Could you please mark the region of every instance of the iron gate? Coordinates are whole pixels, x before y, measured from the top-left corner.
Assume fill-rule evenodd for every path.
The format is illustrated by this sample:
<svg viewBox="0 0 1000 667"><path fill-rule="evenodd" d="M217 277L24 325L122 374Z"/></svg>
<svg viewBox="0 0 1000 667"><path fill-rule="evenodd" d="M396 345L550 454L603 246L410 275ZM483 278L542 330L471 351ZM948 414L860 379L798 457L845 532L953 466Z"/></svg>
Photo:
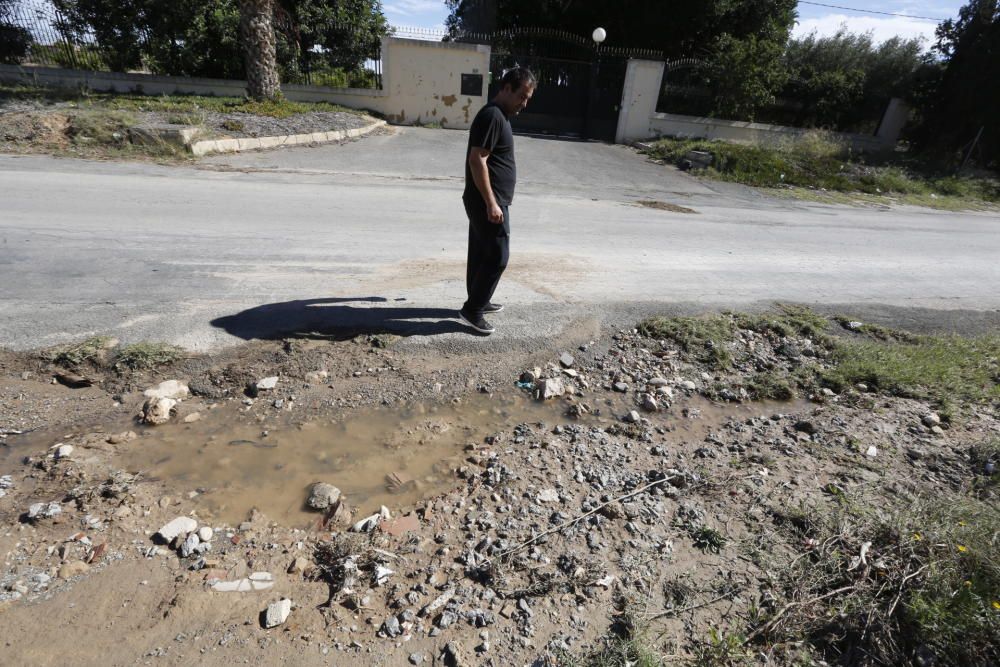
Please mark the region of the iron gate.
<svg viewBox="0 0 1000 667"><path fill-rule="evenodd" d="M480 40L490 44L491 52L489 98L499 92L499 83L505 71L518 65L530 68L539 81L534 96L524 112L510 120L515 131L569 137L614 141L628 59L632 57L661 58L658 52L600 47L588 38L550 29L523 29L497 33Z"/></svg>

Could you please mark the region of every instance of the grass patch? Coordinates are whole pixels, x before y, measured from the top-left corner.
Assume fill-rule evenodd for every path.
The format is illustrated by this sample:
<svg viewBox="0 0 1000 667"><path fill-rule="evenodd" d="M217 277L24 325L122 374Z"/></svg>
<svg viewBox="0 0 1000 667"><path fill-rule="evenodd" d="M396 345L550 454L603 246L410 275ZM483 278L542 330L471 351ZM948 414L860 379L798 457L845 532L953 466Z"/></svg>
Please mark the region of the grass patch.
<svg viewBox="0 0 1000 667"><path fill-rule="evenodd" d="M888 509L883 497L851 500L842 495L828 508L813 507L789 514L775 512L776 522L794 543L815 546L776 571L775 600L766 610L758 609L748 635L752 643L773 647L806 640L818 657L835 664L870 665L882 664L903 665L919 659L922 664L955 665L988 665L1000 661L1000 514L996 507L967 498L926 498Z"/></svg>
<svg viewBox="0 0 1000 667"><path fill-rule="evenodd" d="M68 368L75 368L87 363L99 363L104 361L110 349L117 345L117 340L108 336L94 336L76 344L54 350L48 357L54 364Z"/></svg>
<svg viewBox="0 0 1000 667"><path fill-rule="evenodd" d="M115 368L119 370L149 370L178 361L184 357L184 353L181 348L164 343L150 342L141 342L124 347L115 357Z"/></svg>
<svg viewBox="0 0 1000 667"><path fill-rule="evenodd" d="M833 192L856 193L872 196L877 200L892 197L903 202L957 209L956 203L993 204L1000 202L1000 178L944 175L931 166L912 159L901 159L894 156L880 162L872 162L857 156L827 133L813 131L800 139L775 146L763 146L736 144L720 141L681 139L662 139L654 143L648 154L671 164L680 164L690 150L708 152L713 156L712 165L700 172L709 177L759 187L794 187Z"/></svg>
<svg viewBox="0 0 1000 667"><path fill-rule="evenodd" d="M207 111L222 113L243 113L281 118L303 113L316 112L342 112L364 115L362 111L324 102L294 102L283 98L276 100L260 102L244 98L189 95L152 95L105 93L82 90L54 89L20 86L0 86L0 99L21 99L53 103L60 102L74 102L81 108L102 109L131 112L153 111L169 114L202 114Z"/></svg>
<svg viewBox="0 0 1000 667"><path fill-rule="evenodd" d="M911 337L904 341L859 339L839 342L832 354L833 369L821 372L821 382L837 391L841 391L858 383L863 383L882 392L905 397L930 400L940 403L979 403L984 401L1000 399L1000 334L969 338L954 336L927 336Z"/></svg>

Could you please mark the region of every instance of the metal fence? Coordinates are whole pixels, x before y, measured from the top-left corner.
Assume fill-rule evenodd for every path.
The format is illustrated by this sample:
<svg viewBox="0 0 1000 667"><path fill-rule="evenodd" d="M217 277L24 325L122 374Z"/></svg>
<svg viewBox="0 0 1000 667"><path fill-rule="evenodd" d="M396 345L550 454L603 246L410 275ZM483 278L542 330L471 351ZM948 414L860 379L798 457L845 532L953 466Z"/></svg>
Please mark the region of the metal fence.
<svg viewBox="0 0 1000 667"><path fill-rule="evenodd" d="M200 76L212 78L243 78L242 56L237 19L233 19L221 26L225 33L205 42L203 52L177 55L185 50L196 51L199 46L172 35L156 34L140 28L129 31L117 30L103 41L85 22L66 16L49 0L27 0L12 5L0 18L0 62L15 64L99 71L126 71L183 76ZM278 61L282 82L335 87L382 88L381 35L362 26L336 25L330 27L343 47L333 50L304 42L301 29L287 13L280 11L274 17Z"/></svg>

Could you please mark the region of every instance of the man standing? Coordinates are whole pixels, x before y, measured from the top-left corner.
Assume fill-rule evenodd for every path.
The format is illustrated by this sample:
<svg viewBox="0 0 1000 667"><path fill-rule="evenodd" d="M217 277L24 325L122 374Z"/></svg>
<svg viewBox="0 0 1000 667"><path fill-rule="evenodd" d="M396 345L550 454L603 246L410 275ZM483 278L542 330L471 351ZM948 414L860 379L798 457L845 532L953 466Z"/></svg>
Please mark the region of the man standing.
<svg viewBox="0 0 1000 667"><path fill-rule="evenodd" d="M478 112L471 126L467 151L463 200L469 221L469 237L467 275L467 299L460 312L460 320L480 333L491 334L495 328L485 319L484 314L499 312L503 307L490 301L508 261L510 225L509 208L513 198L516 176L512 129L508 118L523 110L534 93L536 82L534 75L526 68L516 67L503 74L500 90L494 98Z"/></svg>

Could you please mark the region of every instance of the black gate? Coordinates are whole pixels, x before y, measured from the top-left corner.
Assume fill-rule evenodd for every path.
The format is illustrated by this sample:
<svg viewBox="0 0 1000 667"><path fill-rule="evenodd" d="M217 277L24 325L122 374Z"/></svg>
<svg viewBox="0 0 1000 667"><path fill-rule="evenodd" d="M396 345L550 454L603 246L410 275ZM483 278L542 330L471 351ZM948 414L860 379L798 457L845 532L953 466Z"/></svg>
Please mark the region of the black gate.
<svg viewBox="0 0 1000 667"><path fill-rule="evenodd" d="M483 40L491 45L489 98L499 91L499 82L506 70L518 65L528 67L538 78L538 86L526 110L511 120L514 131L609 141L614 141L628 59L632 57L660 57L655 52L602 48L589 39L568 33L544 29L523 29L494 34Z"/></svg>

